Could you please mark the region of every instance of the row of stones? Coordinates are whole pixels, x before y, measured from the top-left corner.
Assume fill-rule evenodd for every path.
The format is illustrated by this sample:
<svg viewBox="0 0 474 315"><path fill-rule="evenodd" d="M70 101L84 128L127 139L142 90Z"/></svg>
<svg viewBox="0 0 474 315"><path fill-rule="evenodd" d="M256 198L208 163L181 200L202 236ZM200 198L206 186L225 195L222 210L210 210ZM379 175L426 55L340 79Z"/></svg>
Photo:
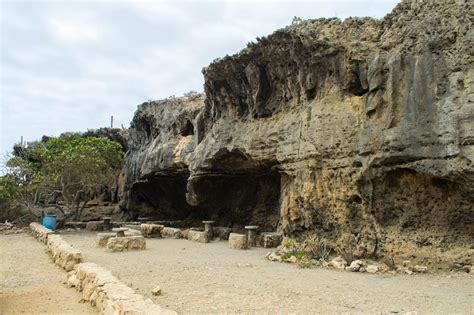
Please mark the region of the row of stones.
<svg viewBox="0 0 474 315"><path fill-rule="evenodd" d="M93 263L83 263L75 265L74 270L68 274L67 287L73 287L82 292L83 299L89 302L98 309L101 314L146 314L169 315L178 314L173 311L164 309L154 303L149 299L145 300L142 296L135 293L134 290L124 284L111 274L111 272Z"/></svg>
<svg viewBox="0 0 474 315"><path fill-rule="evenodd" d="M114 229L117 233L98 233L97 246L104 247L111 252L119 252L131 250L142 250L146 249L146 242L142 234L149 238L153 237L174 238L186 238L189 240L205 243L209 242L212 235L205 231L199 231L190 229L184 230L166 227L162 225L152 224L141 224L140 231L132 229ZM220 232L216 234L216 238L228 238L230 248L239 249L246 249L257 245L267 248L277 247L281 241L281 236L273 232L266 232L256 235L252 238L245 234L231 233L229 228L221 228Z"/></svg>
<svg viewBox="0 0 474 315"><path fill-rule="evenodd" d="M146 249L146 241L143 235L149 238L155 237L172 238L178 239L181 238L187 238L191 240L209 243L209 234L203 232L190 230L182 230L174 228L164 227L163 225L151 224L141 224L140 231L129 228L123 228L111 229L115 232L98 233L97 245L100 247L104 247L111 252L119 252L131 250L142 250Z"/></svg>
<svg viewBox="0 0 474 315"><path fill-rule="evenodd" d="M83 299L90 302L92 306L96 306L101 314L175 314L176 312L164 309L145 298L141 295L136 294L134 290L122 283L107 270L92 263L84 263L81 251L75 249L58 235L56 235L50 230L37 223L31 223L30 226L33 236L43 243L47 245L47 251L51 254L53 261L67 271L69 271L67 283L69 287L75 287L77 290L82 291Z"/></svg>
<svg viewBox="0 0 474 315"><path fill-rule="evenodd" d="M82 252L78 250L73 248L70 244L63 240L60 235L55 235L52 231L35 222L30 224L30 228L34 237L46 245L47 252L51 255L53 262L61 267L67 271L71 271L75 265L83 261L83 257Z"/></svg>
<svg viewBox="0 0 474 315"><path fill-rule="evenodd" d="M62 239L60 235L49 234L47 240L47 251L51 256L54 263L55 263L67 271L73 270L74 266L84 261L83 256L81 251L74 248L68 243Z"/></svg>
<svg viewBox="0 0 474 315"><path fill-rule="evenodd" d="M209 242L212 238L223 239L228 239L231 229L226 227L213 227L213 233L211 234L205 231L200 231L192 228L190 229L183 229L168 227L158 224L140 224L140 230L142 235L148 238L160 238L158 237L167 238L178 239L182 238L192 240L203 242Z"/></svg>
<svg viewBox="0 0 474 315"><path fill-rule="evenodd" d="M273 248L278 246L281 242L281 235L274 232L265 232L258 234L253 230L246 234L231 233L231 228L223 227L214 227L210 230L208 226L204 231L189 229L181 230L177 228L166 227L158 224L140 224L140 230L143 236L147 237L180 238L185 238L189 240L200 242L207 243L213 238L222 239L229 239L229 248L240 249L246 249L252 247L259 246L267 248Z"/></svg>
<svg viewBox="0 0 474 315"><path fill-rule="evenodd" d="M34 222L29 224L30 228L32 234L36 239L45 244L47 243L48 235L53 234L53 231L50 230L39 224L39 223Z"/></svg>

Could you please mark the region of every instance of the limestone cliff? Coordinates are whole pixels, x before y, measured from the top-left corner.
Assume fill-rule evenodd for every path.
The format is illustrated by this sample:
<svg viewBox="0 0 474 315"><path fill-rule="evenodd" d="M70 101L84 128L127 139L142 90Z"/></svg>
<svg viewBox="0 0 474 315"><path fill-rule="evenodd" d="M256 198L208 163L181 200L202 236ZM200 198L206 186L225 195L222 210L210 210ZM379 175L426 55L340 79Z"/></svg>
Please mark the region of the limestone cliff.
<svg viewBox="0 0 474 315"><path fill-rule="evenodd" d="M137 111L131 128L126 170L123 208L133 214L148 213L160 218L186 219L215 219L221 224L238 226L251 223L295 237L314 235L329 242L333 249L353 252L357 256L403 255L416 250L419 258L441 256L446 248L465 248L474 243L474 132L473 4L450 1L403 1L382 20L363 18L308 20L286 27L250 45L239 54L217 60L203 70L205 81L205 95L142 104Z"/></svg>

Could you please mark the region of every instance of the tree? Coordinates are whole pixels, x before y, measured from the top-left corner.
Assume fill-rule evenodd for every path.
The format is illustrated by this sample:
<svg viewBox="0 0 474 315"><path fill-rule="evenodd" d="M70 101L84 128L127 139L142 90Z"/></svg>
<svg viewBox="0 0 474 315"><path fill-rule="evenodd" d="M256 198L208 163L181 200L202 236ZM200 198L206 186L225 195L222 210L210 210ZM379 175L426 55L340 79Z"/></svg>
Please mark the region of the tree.
<svg viewBox="0 0 474 315"><path fill-rule="evenodd" d="M295 16L294 16L291 23L293 25L297 25L302 23L303 21L303 19L299 17Z"/></svg>
<svg viewBox="0 0 474 315"><path fill-rule="evenodd" d="M78 219L87 203L96 197L99 191L105 187L112 187L118 177L123 165L123 152L120 144L105 137L81 137L77 134L55 138L50 138L21 150L14 150L15 156L7 162L7 173L2 181L16 182L17 190L10 196L37 216L44 207L54 207L67 216L73 216Z"/></svg>

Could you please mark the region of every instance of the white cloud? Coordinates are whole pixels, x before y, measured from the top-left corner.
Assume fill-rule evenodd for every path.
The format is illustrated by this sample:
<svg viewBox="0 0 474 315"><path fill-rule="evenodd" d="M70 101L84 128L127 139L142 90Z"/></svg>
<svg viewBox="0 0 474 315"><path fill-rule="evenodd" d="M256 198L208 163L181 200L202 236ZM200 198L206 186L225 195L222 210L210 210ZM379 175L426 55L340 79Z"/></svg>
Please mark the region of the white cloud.
<svg viewBox="0 0 474 315"><path fill-rule="evenodd" d="M98 30L92 26L85 23L69 21L61 20L57 18L51 18L49 22L52 28L53 33L60 39L68 42L93 41L98 40L99 37Z"/></svg>
<svg viewBox="0 0 474 315"><path fill-rule="evenodd" d="M247 42L268 34L290 23L293 16L309 17L358 15L381 16L394 6L397 0L335 1L288 1L284 0L236 1L113 1L92 2L73 1L69 2L0 2L1 43L0 80L0 156L23 136L29 141L44 135L57 135L63 131L82 130L106 126L112 114L117 126L128 126L137 105L149 99L158 99L192 90L202 91L203 80L201 70L217 57L238 52Z"/></svg>

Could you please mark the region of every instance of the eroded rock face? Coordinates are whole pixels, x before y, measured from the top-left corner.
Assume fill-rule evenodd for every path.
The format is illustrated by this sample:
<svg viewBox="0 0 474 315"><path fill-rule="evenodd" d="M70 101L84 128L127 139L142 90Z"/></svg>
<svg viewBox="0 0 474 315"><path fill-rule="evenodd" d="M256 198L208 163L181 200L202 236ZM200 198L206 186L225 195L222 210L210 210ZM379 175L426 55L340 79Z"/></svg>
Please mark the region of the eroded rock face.
<svg viewBox="0 0 474 315"><path fill-rule="evenodd" d="M196 117L203 105L204 95L195 95L190 97L178 98L172 98L162 101L145 103L139 106L131 125L129 139L129 150L126 155L126 165L124 169L124 189L121 207L133 217L150 214L162 219L182 219L188 217L193 211L192 206L186 202L186 185L189 174L188 166L190 157L196 146L194 134L194 123Z"/></svg>
<svg viewBox="0 0 474 315"><path fill-rule="evenodd" d="M144 104L137 111L130 134L130 150L127 156L125 208L170 218L192 217L215 220L221 226L257 224L267 231L277 230L287 236L302 237L314 234L327 241L334 249L352 253L357 257L392 255L403 257L407 252L433 257L450 248L467 248L474 240L474 106L472 52L473 27L470 15L474 9L473 4L450 1L403 1L382 20L369 19L323 20L305 21L278 31L234 55L216 61L203 70L206 96ZM193 127L193 133L185 132L188 121Z"/></svg>

